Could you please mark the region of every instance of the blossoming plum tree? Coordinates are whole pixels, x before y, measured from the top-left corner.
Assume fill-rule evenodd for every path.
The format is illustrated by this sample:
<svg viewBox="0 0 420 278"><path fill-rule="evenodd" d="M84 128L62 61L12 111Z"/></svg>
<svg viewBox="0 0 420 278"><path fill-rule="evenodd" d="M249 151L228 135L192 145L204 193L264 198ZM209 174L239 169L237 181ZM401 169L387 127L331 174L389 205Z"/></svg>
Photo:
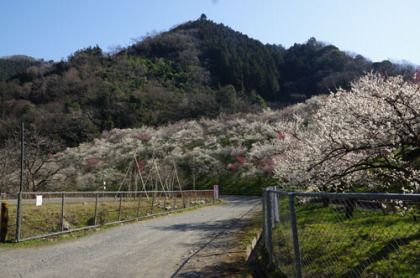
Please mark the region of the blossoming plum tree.
<svg viewBox="0 0 420 278"><path fill-rule="evenodd" d="M352 83L351 90L347 91L340 89L335 94L331 93L315 115L313 121L306 126L306 131L300 133L294 144L295 148L290 150L277 160L277 176L303 185L306 190L314 190L351 191L356 186L362 185L370 187L374 191L384 191L419 192L420 173L418 163L420 152L420 90L419 85L409 81L404 81L402 77L386 77L376 74L370 73Z"/></svg>
<svg viewBox="0 0 420 278"><path fill-rule="evenodd" d="M118 188L133 163L141 162L141 172L145 173L158 165L160 174L173 171L175 164L182 184L189 186L198 182L204 184L221 180L246 183L250 181L273 182L275 177L281 182L285 181L302 190L319 191L354 191L359 185L374 191L419 192L420 141L419 136L420 93L419 84L415 81L404 81L401 76L388 78L374 74L368 74L352 83L351 91L339 90L334 95L313 97L305 102L279 110L266 110L261 113L232 116L221 116L217 119L204 119L179 122L157 128L143 126L135 129L114 129L104 133L92 142L80 144L77 148L70 148L49 158L53 162L59 160L62 166L59 174L65 178L68 188L94 190L102 181L102 171L107 170L109 189Z"/></svg>

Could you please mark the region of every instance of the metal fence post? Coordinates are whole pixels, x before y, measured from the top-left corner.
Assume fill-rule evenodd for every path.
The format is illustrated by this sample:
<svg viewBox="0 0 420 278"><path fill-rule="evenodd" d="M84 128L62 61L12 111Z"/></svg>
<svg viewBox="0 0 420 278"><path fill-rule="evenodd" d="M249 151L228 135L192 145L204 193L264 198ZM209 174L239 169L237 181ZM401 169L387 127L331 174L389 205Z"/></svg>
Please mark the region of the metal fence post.
<svg viewBox="0 0 420 278"><path fill-rule="evenodd" d="M274 227L275 221L275 199L276 195L275 194L271 192L270 195L270 213L271 227ZM271 190L274 190L274 187L272 187Z"/></svg>
<svg viewBox="0 0 420 278"><path fill-rule="evenodd" d="M267 248L269 255L269 267L271 267L272 266L274 262L273 257L273 247L272 238L273 232L272 234L273 223L272 210L271 193L269 192L265 192L269 195L266 198L267 203L266 207L267 209Z"/></svg>
<svg viewBox="0 0 420 278"><path fill-rule="evenodd" d="M165 212L166 208L166 204L167 198L166 192L164 195L163 209Z"/></svg>
<svg viewBox="0 0 420 278"><path fill-rule="evenodd" d="M97 224L97 215L98 205L99 193L96 193L95 204L94 220L94 226L98 225Z"/></svg>
<svg viewBox="0 0 420 278"><path fill-rule="evenodd" d="M266 189L263 189L262 194L262 229L264 245L267 246L267 235L266 218Z"/></svg>
<svg viewBox="0 0 420 278"><path fill-rule="evenodd" d="M299 278L303 277L302 276L301 259L300 252L298 234L296 216L294 200L294 193L289 193L289 204L291 216L291 223L293 236L294 250L295 255L296 275Z"/></svg>
<svg viewBox="0 0 420 278"><path fill-rule="evenodd" d="M21 126L21 153L20 174L20 184L18 197L17 210L16 231L16 242L20 241L21 218L21 205L22 201L23 183L24 161L25 155L24 157L25 151L24 145L25 140L24 131L24 124L22 121Z"/></svg>
<svg viewBox="0 0 420 278"><path fill-rule="evenodd" d="M20 240L21 221L21 212L22 196L22 192L19 192L18 195L17 211L16 228L16 242L19 242Z"/></svg>
<svg viewBox="0 0 420 278"><path fill-rule="evenodd" d="M154 206L155 199L156 195L156 192L153 192L153 194L151 206L151 214L153 214Z"/></svg>
<svg viewBox="0 0 420 278"><path fill-rule="evenodd" d="M280 222L279 209L279 202L278 204L279 199L279 195L278 194L274 194L273 199L274 216L274 221L276 222ZM275 186L274 189L275 191L279 191L279 187L277 186Z"/></svg>
<svg viewBox="0 0 420 278"><path fill-rule="evenodd" d="M122 203L122 193L120 193L119 208L119 212L118 221L120 221L121 217Z"/></svg>
<svg viewBox="0 0 420 278"><path fill-rule="evenodd" d="M176 201L177 197L175 193L174 197L173 210L176 210Z"/></svg>
<svg viewBox="0 0 420 278"><path fill-rule="evenodd" d="M197 192L198 191L194 190L195 199L193 200L195 200L195 204L197 204Z"/></svg>
<svg viewBox="0 0 420 278"><path fill-rule="evenodd" d="M140 214L141 199L141 193L137 193L139 194L138 199L137 214L137 220L139 218Z"/></svg>
<svg viewBox="0 0 420 278"><path fill-rule="evenodd" d="M65 193L62 193L62 203L61 218L61 230L63 233L64 229L64 209L65 197Z"/></svg>

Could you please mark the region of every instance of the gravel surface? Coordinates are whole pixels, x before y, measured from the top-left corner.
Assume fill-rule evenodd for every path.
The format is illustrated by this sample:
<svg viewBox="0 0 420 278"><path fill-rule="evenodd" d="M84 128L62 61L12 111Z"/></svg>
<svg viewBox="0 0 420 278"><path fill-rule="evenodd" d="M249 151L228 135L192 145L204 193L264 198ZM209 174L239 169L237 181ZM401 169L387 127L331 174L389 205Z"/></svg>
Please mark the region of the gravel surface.
<svg viewBox="0 0 420 278"><path fill-rule="evenodd" d="M84 237L48 246L21 248L0 248L0 277L70 277L74 278L79 277L204 277L241 276L237 269L228 269L230 261L239 252L245 252L233 246L232 241L234 235L247 219L261 210L261 199L250 197L230 196L225 198L226 204L163 217L120 226Z"/></svg>

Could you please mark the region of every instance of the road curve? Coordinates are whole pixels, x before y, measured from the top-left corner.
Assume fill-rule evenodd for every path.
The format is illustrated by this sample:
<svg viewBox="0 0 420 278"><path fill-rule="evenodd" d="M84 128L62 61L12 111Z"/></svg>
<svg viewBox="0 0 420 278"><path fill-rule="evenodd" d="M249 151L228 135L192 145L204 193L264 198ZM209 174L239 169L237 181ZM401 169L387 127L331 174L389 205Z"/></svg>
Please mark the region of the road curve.
<svg viewBox="0 0 420 278"><path fill-rule="evenodd" d="M200 269L204 269L214 262L208 254L213 253L213 258L219 251L211 252L211 248L217 248L215 242L219 239L230 240L225 236L237 229L239 223L262 208L260 198L236 196L224 197L226 204L163 217L117 227L84 237L48 246L23 248L0 248L0 277L70 277L74 278L81 277L194 277L191 273L198 275ZM194 260L201 253L205 253L208 259Z"/></svg>

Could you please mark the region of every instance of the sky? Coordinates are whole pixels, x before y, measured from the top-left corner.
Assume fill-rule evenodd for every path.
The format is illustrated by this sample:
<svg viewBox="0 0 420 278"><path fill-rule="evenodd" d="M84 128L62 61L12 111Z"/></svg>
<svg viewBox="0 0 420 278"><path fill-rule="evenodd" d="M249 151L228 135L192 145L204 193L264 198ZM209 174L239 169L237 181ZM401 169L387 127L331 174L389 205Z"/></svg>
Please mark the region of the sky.
<svg viewBox="0 0 420 278"><path fill-rule="evenodd" d="M198 19L203 14L216 23L221 23L264 43L283 45L286 49L296 43L304 43L313 36L319 41L337 46L340 50L361 55L374 62L388 60L395 62L406 62L420 65L420 46L419 23L420 1L416 0L228 0L38 0L0 0L0 57L20 54L55 61L65 60L73 53L86 47L98 45L106 52L111 51L117 47L127 47L148 34L167 31L179 24Z"/></svg>

